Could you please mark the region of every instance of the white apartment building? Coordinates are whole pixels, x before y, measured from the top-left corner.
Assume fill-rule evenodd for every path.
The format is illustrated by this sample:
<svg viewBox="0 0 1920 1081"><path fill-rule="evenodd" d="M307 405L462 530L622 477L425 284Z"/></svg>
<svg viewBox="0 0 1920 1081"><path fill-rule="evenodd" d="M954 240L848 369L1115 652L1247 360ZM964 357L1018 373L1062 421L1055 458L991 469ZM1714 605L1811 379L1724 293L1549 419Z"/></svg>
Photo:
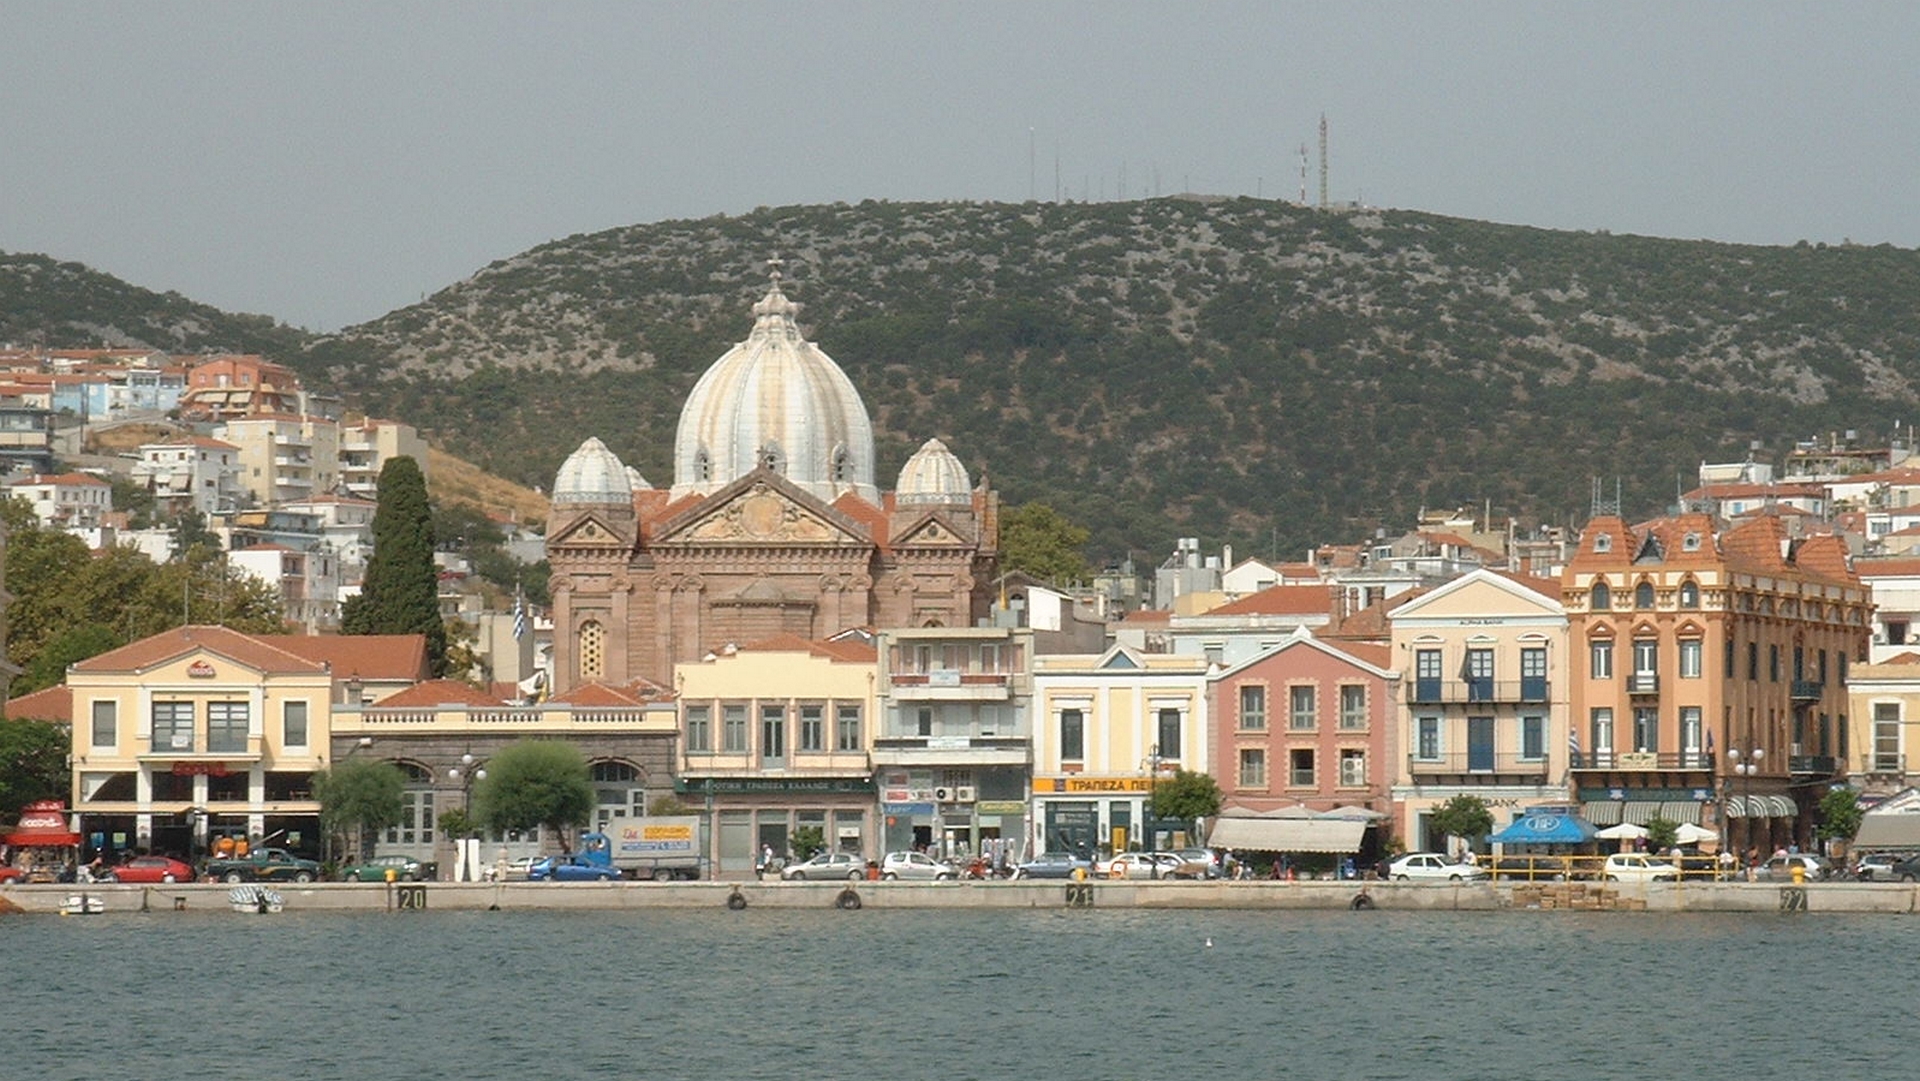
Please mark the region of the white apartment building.
<svg viewBox="0 0 1920 1081"><path fill-rule="evenodd" d="M157 511L170 518L192 509L209 518L236 510L245 491L240 484L240 448L231 443L205 437L194 436L142 445L137 449L139 459L131 470L132 477L154 496Z"/></svg>
<svg viewBox="0 0 1920 1081"><path fill-rule="evenodd" d="M87 474L67 473L55 475L36 474L12 484L9 489L13 497L26 500L32 505L37 518L48 526L65 531L81 532L97 528L111 508L111 484Z"/></svg>

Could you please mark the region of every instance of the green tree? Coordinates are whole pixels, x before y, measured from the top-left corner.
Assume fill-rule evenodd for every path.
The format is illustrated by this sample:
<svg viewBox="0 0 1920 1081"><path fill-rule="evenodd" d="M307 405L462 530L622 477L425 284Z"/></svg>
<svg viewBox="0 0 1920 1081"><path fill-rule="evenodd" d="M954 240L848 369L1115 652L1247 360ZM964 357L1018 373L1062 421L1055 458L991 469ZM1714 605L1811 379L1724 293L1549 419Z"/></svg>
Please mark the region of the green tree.
<svg viewBox="0 0 1920 1081"><path fill-rule="evenodd" d="M1476 843L1491 832L1493 821L1491 810L1482 798L1472 795L1456 795L1434 811L1429 818L1432 826L1445 835Z"/></svg>
<svg viewBox="0 0 1920 1081"><path fill-rule="evenodd" d="M1859 803L1858 791L1850 787L1832 788L1822 798L1818 806L1819 818L1817 833L1824 838L1848 841L1856 834L1861 824L1863 811Z"/></svg>
<svg viewBox="0 0 1920 1081"><path fill-rule="evenodd" d="M447 642L438 602L438 577L434 562L433 524L424 479L415 460L407 455L389 459L382 468L378 485L378 503L372 527L375 547L365 573L361 593L343 605L342 630L348 634L425 634L429 664L433 677L445 674Z"/></svg>
<svg viewBox="0 0 1920 1081"><path fill-rule="evenodd" d="M463 839L477 836L480 832L480 824L467 808L453 807L439 813L436 819L436 823L440 831L450 839Z"/></svg>
<svg viewBox="0 0 1920 1081"><path fill-rule="evenodd" d="M187 623L198 625L219 625L249 633L279 633L285 630L284 608L275 587L229 564L223 552L196 545L137 579L130 580L131 599L122 612L129 642Z"/></svg>
<svg viewBox="0 0 1920 1081"><path fill-rule="evenodd" d="M13 694L25 694L62 683L68 666L116 648L125 643L111 628L98 623L85 623L61 632L45 644L19 678L14 681L10 689Z"/></svg>
<svg viewBox="0 0 1920 1081"><path fill-rule="evenodd" d="M35 800L52 799L69 800L70 779L66 763L70 748L70 738L68 726L59 722L34 719L0 719L0 813L17 814L24 805Z"/></svg>
<svg viewBox="0 0 1920 1081"><path fill-rule="evenodd" d="M796 859L805 861L826 848L824 829L819 826L796 827L789 837L789 847L793 850Z"/></svg>
<svg viewBox="0 0 1920 1081"><path fill-rule="evenodd" d="M129 528L144 529L153 524L155 501L151 490L145 485L127 478L116 477L111 480L111 506L116 510L129 512Z"/></svg>
<svg viewBox="0 0 1920 1081"><path fill-rule="evenodd" d="M1083 582L1089 575L1089 565L1082 550L1089 537L1087 530L1073 523L1045 503L1030 502L1005 512L1000 517L999 540L1002 571L1020 571L1042 581L1065 585Z"/></svg>
<svg viewBox="0 0 1920 1081"><path fill-rule="evenodd" d="M220 537L207 529L205 517L197 509L187 508L174 521L172 535L173 552L177 555L198 546L217 551L221 549Z"/></svg>
<svg viewBox="0 0 1920 1081"><path fill-rule="evenodd" d="M1217 814L1223 802L1223 794L1212 775L1182 769L1176 772L1172 777L1159 780L1152 786L1151 809L1155 819L1166 821L1188 821Z"/></svg>
<svg viewBox="0 0 1920 1081"><path fill-rule="evenodd" d="M596 800L586 759L577 747L561 741L520 740L499 751L487 764L487 776L477 782L473 790L476 820L495 832L545 827L559 839L564 851L572 851L569 830L588 822Z"/></svg>
<svg viewBox="0 0 1920 1081"><path fill-rule="evenodd" d="M373 759L349 759L313 775L314 796L321 805L320 825L332 835L344 835L352 840L350 856L358 859L364 854L366 833L399 825L404 809L403 794L406 778L404 772L392 762Z"/></svg>
<svg viewBox="0 0 1920 1081"><path fill-rule="evenodd" d="M1677 822L1656 816L1645 823L1645 827L1648 832L1648 848L1654 852L1666 852L1673 848L1677 840L1679 826Z"/></svg>

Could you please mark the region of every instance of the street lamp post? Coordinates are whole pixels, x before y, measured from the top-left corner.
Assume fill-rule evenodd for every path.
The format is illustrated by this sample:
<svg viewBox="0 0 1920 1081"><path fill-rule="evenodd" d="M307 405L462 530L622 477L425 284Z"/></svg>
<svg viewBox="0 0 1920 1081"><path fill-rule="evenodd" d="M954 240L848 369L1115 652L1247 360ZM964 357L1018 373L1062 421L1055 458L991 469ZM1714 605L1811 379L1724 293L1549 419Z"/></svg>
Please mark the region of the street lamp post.
<svg viewBox="0 0 1920 1081"><path fill-rule="evenodd" d="M1752 820L1754 816L1751 795L1752 777L1759 772L1765 753L1764 749L1756 746L1751 746L1744 751L1737 747L1729 749L1728 754L1734 773L1742 778L1743 833L1747 848L1752 849ZM1729 822L1729 837L1731 827Z"/></svg>
<svg viewBox="0 0 1920 1081"><path fill-rule="evenodd" d="M1160 763L1160 746L1156 743L1149 745L1149 796L1143 817L1146 828L1147 846L1147 854L1150 864L1150 876L1152 880L1158 881L1160 866L1158 860L1154 858L1154 851L1157 846L1155 803Z"/></svg>
<svg viewBox="0 0 1920 1081"><path fill-rule="evenodd" d="M448 777L461 785L463 800L463 816L471 832L471 790L475 781L484 779L487 775L483 763L469 751L463 753L458 764L448 770ZM469 836L456 839L455 881L478 880L477 868L479 845L479 839Z"/></svg>

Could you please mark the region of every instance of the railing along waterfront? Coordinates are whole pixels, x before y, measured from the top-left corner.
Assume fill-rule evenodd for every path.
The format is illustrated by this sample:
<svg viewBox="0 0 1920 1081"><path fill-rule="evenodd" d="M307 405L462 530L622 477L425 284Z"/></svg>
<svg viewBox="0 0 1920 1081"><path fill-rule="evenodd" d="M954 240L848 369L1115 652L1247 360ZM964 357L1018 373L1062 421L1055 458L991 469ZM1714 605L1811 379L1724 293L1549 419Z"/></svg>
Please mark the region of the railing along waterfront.
<svg viewBox="0 0 1920 1081"><path fill-rule="evenodd" d="M1504 855L1497 857L1483 857L1483 863L1496 881L1565 881L1606 879L1606 854L1565 854L1561 855ZM1744 880L1745 870L1737 865L1723 868L1714 856L1687 855L1676 857L1646 853L1650 861L1675 865L1680 879L1692 881L1727 881Z"/></svg>

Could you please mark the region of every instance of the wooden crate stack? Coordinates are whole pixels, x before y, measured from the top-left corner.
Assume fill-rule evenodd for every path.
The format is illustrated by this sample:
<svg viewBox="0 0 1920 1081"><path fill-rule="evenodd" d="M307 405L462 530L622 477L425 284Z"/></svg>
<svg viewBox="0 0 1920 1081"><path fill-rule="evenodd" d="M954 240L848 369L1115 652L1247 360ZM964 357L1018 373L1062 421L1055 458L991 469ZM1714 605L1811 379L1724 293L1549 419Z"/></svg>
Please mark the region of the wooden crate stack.
<svg viewBox="0 0 1920 1081"><path fill-rule="evenodd" d="M1531 883L1515 886L1512 893L1512 906L1518 908L1591 910L1644 910L1646 906L1645 898L1622 897L1618 888L1578 882L1565 883L1535 884Z"/></svg>

